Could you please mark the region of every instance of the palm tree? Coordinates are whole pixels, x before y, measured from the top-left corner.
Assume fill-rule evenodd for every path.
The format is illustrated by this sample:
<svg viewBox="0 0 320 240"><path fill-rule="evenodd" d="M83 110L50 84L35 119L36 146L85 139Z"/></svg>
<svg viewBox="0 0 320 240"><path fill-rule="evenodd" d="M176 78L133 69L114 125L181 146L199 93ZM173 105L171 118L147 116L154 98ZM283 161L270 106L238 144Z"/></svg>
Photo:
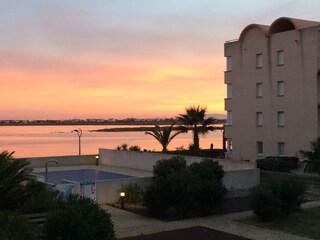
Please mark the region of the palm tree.
<svg viewBox="0 0 320 240"><path fill-rule="evenodd" d="M32 169L27 161L23 159L19 159L15 160L13 156L14 152L9 153L8 151L2 151L0 154L0 209L9 208L14 207L20 196L20 191L23 184L34 179L35 178L31 175Z"/></svg>
<svg viewBox="0 0 320 240"><path fill-rule="evenodd" d="M201 109L199 105L197 107L193 106L186 108L186 113L184 114L180 114L177 118L180 123L181 123L180 127L181 131L187 133L190 129L193 133L193 148L195 152L195 153L199 153L200 149L199 138L199 134L204 135L208 133L208 131L212 131L214 130L213 126L209 126L215 122L215 118L205 118L206 112L206 107L202 108Z"/></svg>
<svg viewBox="0 0 320 240"><path fill-rule="evenodd" d="M314 173L318 173L316 174L320 175L320 138L319 138L314 141L311 142L311 151L308 151L300 150L300 153L304 156L305 160L302 162L304 165L304 172Z"/></svg>
<svg viewBox="0 0 320 240"><path fill-rule="evenodd" d="M162 146L162 152L167 152L167 148L172 139L176 137L176 136L182 132L179 131L175 132L172 136L171 134L174 128L175 123L174 123L168 127L161 128L159 125L155 125L155 127L153 130L146 132L145 133L145 134L153 136Z"/></svg>

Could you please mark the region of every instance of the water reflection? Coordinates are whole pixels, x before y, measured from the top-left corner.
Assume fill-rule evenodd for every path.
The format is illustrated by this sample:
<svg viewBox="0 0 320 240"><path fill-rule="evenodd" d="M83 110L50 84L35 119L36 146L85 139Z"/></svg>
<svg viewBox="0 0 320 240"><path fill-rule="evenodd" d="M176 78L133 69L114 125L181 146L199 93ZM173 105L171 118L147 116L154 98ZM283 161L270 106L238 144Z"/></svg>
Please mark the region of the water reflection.
<svg viewBox="0 0 320 240"><path fill-rule="evenodd" d="M15 151L15 157L29 157L50 156L73 155L78 155L78 140L71 131L80 126L67 126L56 125L52 126L0 126L0 151L4 150ZM90 125L86 126L81 126L83 133L82 140L82 154L98 154L98 148L114 149L119 145L126 142L129 146L138 145L143 149L159 151L162 149L161 146L152 136L146 135L142 132L91 132L91 130L104 128L106 126L96 125ZM215 148L221 148L222 144L222 135L221 131L211 132L205 136L200 138L200 144L201 148L210 148L210 144L213 143ZM187 134L179 134L169 145L169 150L184 146L186 149L192 141L192 133L190 132ZM108 128L115 127L125 127L123 126L108 126Z"/></svg>

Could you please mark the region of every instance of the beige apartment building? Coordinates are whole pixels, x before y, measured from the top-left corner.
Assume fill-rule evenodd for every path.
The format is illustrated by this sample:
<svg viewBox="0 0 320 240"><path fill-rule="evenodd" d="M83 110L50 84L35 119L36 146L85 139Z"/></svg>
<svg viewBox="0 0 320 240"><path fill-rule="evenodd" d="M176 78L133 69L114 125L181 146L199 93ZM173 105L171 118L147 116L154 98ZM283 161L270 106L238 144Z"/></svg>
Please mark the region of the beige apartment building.
<svg viewBox="0 0 320 240"><path fill-rule="evenodd" d="M225 74L225 83L227 87L227 97L225 101L225 109L227 113L227 123L225 129L225 136L227 140L227 149L226 158L237 160L248 160L253 161L257 159L269 156L299 156L299 150L308 150L311 142L319 136L320 111L319 105L320 101L320 22L316 22L283 17L276 20L270 26L255 24L249 25L242 30L238 40L229 41L225 43L225 56L227 60L227 68Z"/></svg>

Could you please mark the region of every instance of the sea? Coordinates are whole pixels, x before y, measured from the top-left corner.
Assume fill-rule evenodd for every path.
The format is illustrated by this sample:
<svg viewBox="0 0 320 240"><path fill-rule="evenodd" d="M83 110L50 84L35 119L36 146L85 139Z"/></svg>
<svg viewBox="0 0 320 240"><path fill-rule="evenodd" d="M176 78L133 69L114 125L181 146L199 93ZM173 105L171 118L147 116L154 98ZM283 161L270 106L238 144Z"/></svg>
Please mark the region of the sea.
<svg viewBox="0 0 320 240"><path fill-rule="evenodd" d="M77 155L79 150L79 139L77 133L71 131L81 128L82 132L81 141L81 154L98 154L99 148L112 149L116 149L116 147L125 143L129 146L138 145L142 150L161 151L162 149L161 145L151 136L142 131L124 132L95 132L94 130L106 128L102 125L85 125L81 126L77 125L51 125L49 126L0 126L0 152L4 150L15 152L14 157L18 158L27 157L39 157L73 155ZM200 137L200 147L204 149L209 149L211 144L216 148L222 148L222 133L219 129ZM192 132L177 135L169 144L168 149L172 150L183 147L187 149L192 142ZM122 125L120 126L114 125L107 128L134 127L144 127L135 125L126 126Z"/></svg>

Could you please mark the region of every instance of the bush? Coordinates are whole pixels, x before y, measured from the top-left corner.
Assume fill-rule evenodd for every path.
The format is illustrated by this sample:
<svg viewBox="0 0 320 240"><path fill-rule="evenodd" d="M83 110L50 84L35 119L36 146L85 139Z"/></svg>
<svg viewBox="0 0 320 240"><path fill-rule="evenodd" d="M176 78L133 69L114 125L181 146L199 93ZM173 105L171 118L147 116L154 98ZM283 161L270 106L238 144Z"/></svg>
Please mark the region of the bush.
<svg viewBox="0 0 320 240"><path fill-rule="evenodd" d="M92 199L76 195L70 195L67 199L59 208L48 212L44 228L47 239L52 240L64 239L77 240L85 240L89 239L102 240L111 240L115 239L115 234L113 224L109 213L103 209Z"/></svg>
<svg viewBox="0 0 320 240"><path fill-rule="evenodd" d="M44 183L36 181L32 181L26 185L22 193L22 196L23 194L25 200L20 209L23 213L37 213L46 212L49 210L56 208L62 203L63 199L63 198L62 194L58 191L51 188L51 187Z"/></svg>
<svg viewBox="0 0 320 240"><path fill-rule="evenodd" d="M268 171L283 172L288 172L292 169L294 169L298 168L298 163L299 161L297 157L267 157L265 158L256 160L257 164L257 167L261 169L262 170Z"/></svg>
<svg viewBox="0 0 320 240"><path fill-rule="evenodd" d="M199 163L195 163L188 167L187 167L185 159L182 157L174 157L170 159L158 161L154 167L154 176L153 181L144 194L144 199L146 207L153 216L165 218L181 218L209 214L223 202L226 191L222 183L222 178L224 174L221 166L209 159L203 161Z"/></svg>
<svg viewBox="0 0 320 240"><path fill-rule="evenodd" d="M260 219L264 221L268 220L277 216L283 216L287 217L293 212L297 210L301 205L303 197L305 190L305 186L297 178L291 177L286 176L286 177L271 180L265 184L256 187L251 190L249 195L250 203L255 213Z"/></svg>
<svg viewBox="0 0 320 240"><path fill-rule="evenodd" d="M301 206L303 199L304 194L306 189L304 184L296 178L292 176L288 176L280 179L279 180L271 179L268 184L270 188L281 202L281 211L282 215L287 216L288 216L293 212L295 211Z"/></svg>
<svg viewBox="0 0 320 240"><path fill-rule="evenodd" d="M25 218L21 216L20 216L16 213L9 211L1 211L0 214L0 239L21 240L32 240L36 239L36 227Z"/></svg>
<svg viewBox="0 0 320 240"><path fill-rule="evenodd" d="M129 151L136 151L140 152L141 150L140 146L136 145L133 145L129 147Z"/></svg>
<svg viewBox="0 0 320 240"><path fill-rule="evenodd" d="M217 161L215 162L209 159L205 159L199 163L194 163L190 165L190 171L195 175L199 177L199 181L197 181L198 185L196 191L196 199L198 206L201 215L209 214L217 207L221 205L224 201L224 197L227 191L223 184L223 180L224 172L222 168Z"/></svg>
<svg viewBox="0 0 320 240"><path fill-rule="evenodd" d="M254 213L263 221L266 221L280 215L281 211L281 203L280 199L276 197L272 190L266 187L261 186L257 186L251 190L249 194L250 204L253 208Z"/></svg>
<svg viewBox="0 0 320 240"><path fill-rule="evenodd" d="M121 191L125 192L125 202L128 203L136 204L140 202L141 202L142 198L142 192L143 192L140 186L136 183L128 183L130 184L122 185Z"/></svg>

